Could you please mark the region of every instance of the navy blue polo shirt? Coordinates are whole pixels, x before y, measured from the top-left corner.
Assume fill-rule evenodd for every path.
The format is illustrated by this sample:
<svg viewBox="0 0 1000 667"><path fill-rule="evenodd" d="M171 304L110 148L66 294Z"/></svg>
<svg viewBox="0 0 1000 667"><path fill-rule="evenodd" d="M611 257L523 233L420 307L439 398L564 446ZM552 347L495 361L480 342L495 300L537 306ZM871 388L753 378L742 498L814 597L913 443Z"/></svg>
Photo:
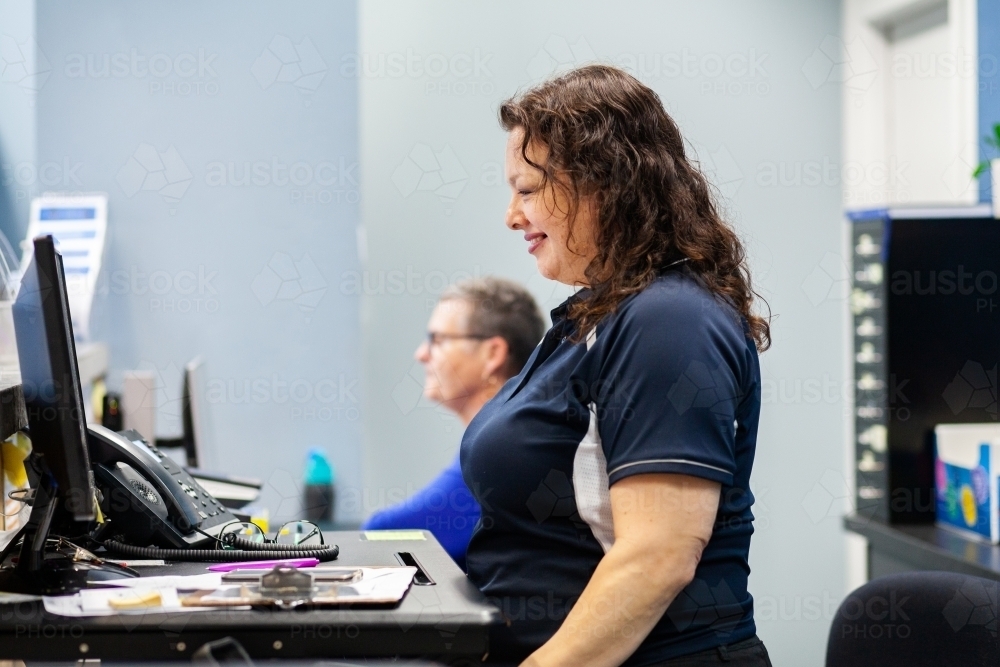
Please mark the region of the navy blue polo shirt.
<svg viewBox="0 0 1000 667"><path fill-rule="evenodd" d="M753 498L749 485L761 404L759 360L745 321L730 304L712 295L685 269L671 271L620 304L583 342L571 342L572 325L565 316L576 295L551 313L554 324L523 369L478 413L465 432L461 450L462 473L483 513L467 551L468 576L500 608L509 623L492 633L490 660L521 660L553 636L614 540L608 487L629 476L646 473L681 473L721 483L720 506L711 538L704 551L693 581L681 592L626 665L641 666L747 639L755 634L752 599L747 589Z"/></svg>

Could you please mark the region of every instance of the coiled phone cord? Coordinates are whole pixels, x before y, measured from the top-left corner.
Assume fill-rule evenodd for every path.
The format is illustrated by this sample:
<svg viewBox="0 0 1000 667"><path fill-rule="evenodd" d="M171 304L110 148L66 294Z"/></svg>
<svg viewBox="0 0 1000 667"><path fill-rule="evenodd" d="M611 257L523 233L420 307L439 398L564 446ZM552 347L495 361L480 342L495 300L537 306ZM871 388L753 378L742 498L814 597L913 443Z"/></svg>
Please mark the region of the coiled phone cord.
<svg viewBox="0 0 1000 667"><path fill-rule="evenodd" d="M269 542L255 542L244 538L234 534L230 534L220 538L214 537L216 541L229 547L235 547L242 550L249 551L254 551L265 550L272 551L293 552L297 553L306 550L311 550L329 548L336 545L311 545L289 544ZM200 533L209 537L213 537L207 533L199 529L195 529Z"/></svg>
<svg viewBox="0 0 1000 667"><path fill-rule="evenodd" d="M139 547L122 543L113 539L104 540L102 544L110 551L134 558L145 559L158 559L193 562L225 562L282 559L292 556L300 558L315 558L322 562L335 560L339 555L339 547L335 545L326 545L314 547L296 547L292 545L258 544L237 538L235 544L242 548L238 550L214 549L171 549L155 547ZM260 548L245 548L242 542Z"/></svg>

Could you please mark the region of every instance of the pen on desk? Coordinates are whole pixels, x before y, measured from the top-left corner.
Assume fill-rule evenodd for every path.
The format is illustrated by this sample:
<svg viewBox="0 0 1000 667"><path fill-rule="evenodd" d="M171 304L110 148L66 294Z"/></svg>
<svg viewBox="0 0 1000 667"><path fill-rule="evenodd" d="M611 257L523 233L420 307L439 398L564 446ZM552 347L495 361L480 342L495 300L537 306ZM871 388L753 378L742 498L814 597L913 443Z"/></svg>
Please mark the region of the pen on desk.
<svg viewBox="0 0 1000 667"><path fill-rule="evenodd" d="M285 565L300 568L314 567L319 564L319 560L315 558L295 558L291 559L285 559L228 563L215 564L207 567L210 572L229 572L244 569L262 569Z"/></svg>

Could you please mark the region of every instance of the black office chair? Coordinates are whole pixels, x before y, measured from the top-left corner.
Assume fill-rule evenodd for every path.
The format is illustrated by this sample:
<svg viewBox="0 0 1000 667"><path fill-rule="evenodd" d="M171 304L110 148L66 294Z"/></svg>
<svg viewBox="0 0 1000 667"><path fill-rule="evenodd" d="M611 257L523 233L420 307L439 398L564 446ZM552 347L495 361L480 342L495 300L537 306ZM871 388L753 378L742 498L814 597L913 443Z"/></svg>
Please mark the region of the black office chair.
<svg viewBox="0 0 1000 667"><path fill-rule="evenodd" d="M852 592L840 606L833 621L827 646L826 667L963 667L1000 665L1000 639L998 635L998 598L1000 594L1000 582L948 572L910 572L877 578Z"/></svg>

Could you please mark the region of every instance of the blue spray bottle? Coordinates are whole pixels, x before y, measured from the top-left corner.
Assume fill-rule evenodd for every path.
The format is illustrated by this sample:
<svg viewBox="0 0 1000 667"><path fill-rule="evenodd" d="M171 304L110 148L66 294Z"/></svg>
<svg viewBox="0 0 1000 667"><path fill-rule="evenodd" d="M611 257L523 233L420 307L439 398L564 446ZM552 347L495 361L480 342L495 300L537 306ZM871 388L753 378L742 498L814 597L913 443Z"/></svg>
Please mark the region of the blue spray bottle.
<svg viewBox="0 0 1000 667"><path fill-rule="evenodd" d="M304 477L303 513L306 520L328 523L333 523L335 505L334 470L329 462L323 449L318 447L313 447L308 451Z"/></svg>

